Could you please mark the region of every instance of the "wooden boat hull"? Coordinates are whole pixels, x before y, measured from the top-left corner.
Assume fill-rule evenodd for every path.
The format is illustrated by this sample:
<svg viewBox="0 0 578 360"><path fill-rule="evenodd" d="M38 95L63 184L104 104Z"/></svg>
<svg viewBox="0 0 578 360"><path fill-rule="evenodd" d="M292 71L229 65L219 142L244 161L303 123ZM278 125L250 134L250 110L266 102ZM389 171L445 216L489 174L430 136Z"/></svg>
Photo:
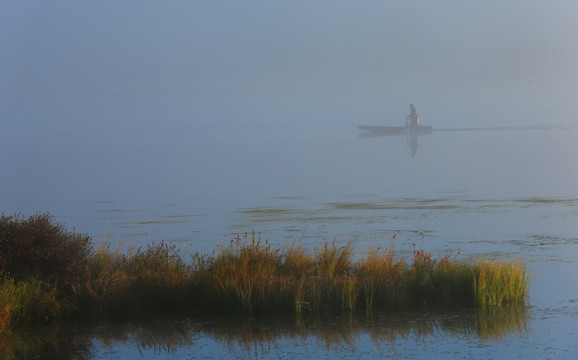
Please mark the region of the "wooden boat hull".
<svg viewBox="0 0 578 360"><path fill-rule="evenodd" d="M367 131L373 134L378 135L407 135L405 134L414 135L423 135L432 134L433 130L432 126L405 127L378 126L359 125L358 127L360 130Z"/></svg>

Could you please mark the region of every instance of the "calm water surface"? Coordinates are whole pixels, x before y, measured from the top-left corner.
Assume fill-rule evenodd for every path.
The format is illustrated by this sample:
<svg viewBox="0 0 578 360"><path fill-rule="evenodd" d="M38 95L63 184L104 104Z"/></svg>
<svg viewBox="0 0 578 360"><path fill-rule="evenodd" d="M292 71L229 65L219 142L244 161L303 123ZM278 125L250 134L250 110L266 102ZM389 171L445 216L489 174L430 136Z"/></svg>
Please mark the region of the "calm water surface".
<svg viewBox="0 0 578 360"><path fill-rule="evenodd" d="M139 358L376 358L572 358L578 354L578 225L578 169L575 159L578 154L577 128L440 129L414 140L404 137L362 136L353 123L348 127L327 130L248 130L114 134L99 133L43 138L40 133L24 143L3 135L0 148L5 155L0 161L3 170L1 202L4 213L49 211L69 227L90 234L96 242L107 241L121 248L138 247L163 240L177 243L183 250L209 252L240 234L253 231L278 246L297 240L312 250L326 239L354 242L357 257L371 246L391 246L403 256L417 247L441 256L449 252L460 258L520 258L526 262L532 279L528 311L489 315L469 311L414 314L378 314L371 318L306 319L299 323L285 319L185 319L112 324L58 330L58 340L48 338L46 343L68 345L70 358L120 359Z"/></svg>

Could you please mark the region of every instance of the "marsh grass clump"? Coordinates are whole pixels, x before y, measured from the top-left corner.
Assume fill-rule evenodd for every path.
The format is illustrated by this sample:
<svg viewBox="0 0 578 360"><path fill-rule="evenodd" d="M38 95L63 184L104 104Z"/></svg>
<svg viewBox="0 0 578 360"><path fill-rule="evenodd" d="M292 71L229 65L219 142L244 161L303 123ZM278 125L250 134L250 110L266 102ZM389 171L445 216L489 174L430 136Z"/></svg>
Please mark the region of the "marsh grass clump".
<svg viewBox="0 0 578 360"><path fill-rule="evenodd" d="M285 246L285 250L282 254L282 262L280 270L280 274L297 278L305 276L310 276L313 272L315 268L315 262L313 258L307 254L307 251L300 242L294 242Z"/></svg>
<svg viewBox="0 0 578 360"><path fill-rule="evenodd" d="M483 308L490 308L500 306L523 304L528 294L528 283L527 273L525 265L518 261L503 261L499 262L486 260L478 260L474 266L474 287L475 301L477 305Z"/></svg>
<svg viewBox="0 0 578 360"><path fill-rule="evenodd" d="M159 244L151 244L145 249L130 250L128 254L124 254L119 251L111 251L107 245L98 249L87 264L88 279L80 286L83 299L78 302L81 309L94 316L117 316L154 313L164 313L179 312L184 308L190 296L191 272L191 265L185 263L175 245L170 245L163 242Z"/></svg>
<svg viewBox="0 0 578 360"><path fill-rule="evenodd" d="M475 306L486 311L503 307L523 307L528 294L528 279L525 266L519 261L460 261L449 256L436 259L423 250L414 250L412 259L397 258L391 249L383 248L371 249L357 261L352 261L353 247L351 241L340 247L335 240L327 241L309 253L300 243L287 244L284 249L277 249L254 233L235 237L228 245L220 247L211 255L194 254L186 261L176 246L163 242L127 252L112 250L108 244L93 250L89 236L68 232L48 215L36 215L29 218L1 215L0 220L0 334L19 324L43 323L66 319L121 318L163 314L190 314L195 313L236 314L287 313L300 317L302 313L338 312L347 313L434 307L454 308Z"/></svg>
<svg viewBox="0 0 578 360"><path fill-rule="evenodd" d="M208 299L213 306L228 311L251 313L257 310L263 310L270 307L273 298L280 296L279 291L282 287L278 273L281 266L281 259L280 250L272 248L268 242L264 242L253 233L250 240L248 234L243 238L238 236L227 246L221 247L212 262L208 267L208 276L204 279L208 282L205 290L209 295Z"/></svg>
<svg viewBox="0 0 578 360"><path fill-rule="evenodd" d="M149 245L146 250L138 249L135 254L129 257L126 264L126 271L128 276L131 280L130 291L132 295L138 298L147 299L136 303L142 306L144 311L156 311L159 309L169 309L182 307L180 302L186 299L190 285L190 276L191 266L185 263L179 254L179 249L174 245L170 245L163 242L157 245Z"/></svg>
<svg viewBox="0 0 578 360"><path fill-rule="evenodd" d="M316 273L318 277L326 278L330 280L334 278L350 274L353 266L350 259L353 251L352 244L350 241L345 246L338 247L335 238L330 245L327 241L315 251L315 255Z"/></svg>
<svg viewBox="0 0 578 360"><path fill-rule="evenodd" d="M0 282L0 335L13 326L28 323L51 322L59 318L62 314L64 309L68 304L57 299L57 290L49 284L35 279L29 279L16 281L12 278L5 277Z"/></svg>
<svg viewBox="0 0 578 360"><path fill-rule="evenodd" d="M353 250L352 243L349 242L343 246L338 246L335 239L330 243L326 240L320 247L316 249L313 259L314 271L308 282L306 282L307 288L305 301L314 311L332 310L341 310L354 311L358 295L357 293L356 280L353 275L354 268L351 259Z"/></svg>
<svg viewBox="0 0 578 360"><path fill-rule="evenodd" d="M369 313L374 309L392 308L400 305L402 300L402 285L400 281L407 266L403 259L396 259L391 249L387 249L379 248L375 249L371 248L366 256L362 257L358 262L356 268L356 273L359 284L360 297L363 299L366 309Z"/></svg>
<svg viewBox="0 0 578 360"><path fill-rule="evenodd" d="M457 261L447 255L435 261L435 271L432 271L431 279L431 288L435 289L434 296L439 304L446 306L456 306L473 304L475 295L475 272L472 272L472 267L470 263Z"/></svg>

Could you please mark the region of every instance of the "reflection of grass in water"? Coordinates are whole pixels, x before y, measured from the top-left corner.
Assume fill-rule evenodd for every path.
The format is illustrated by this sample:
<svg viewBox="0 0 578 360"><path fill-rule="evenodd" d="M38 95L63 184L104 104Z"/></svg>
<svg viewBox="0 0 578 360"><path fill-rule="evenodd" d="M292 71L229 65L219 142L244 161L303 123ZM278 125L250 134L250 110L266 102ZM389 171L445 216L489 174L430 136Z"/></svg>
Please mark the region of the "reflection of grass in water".
<svg viewBox="0 0 578 360"><path fill-rule="evenodd" d="M94 342L99 342L101 346L112 349L124 344L134 345L142 357L145 352L151 352L155 355L172 354L183 348L192 346L194 342L194 335L200 331L189 322L173 320L169 321L146 321L127 323L101 323L91 329L71 324L66 326L44 327L31 327L16 329L0 336L0 358L4 360L12 360L33 358L76 359L93 359L95 349Z"/></svg>
<svg viewBox="0 0 578 360"><path fill-rule="evenodd" d="M90 339L80 334L73 332L62 333L62 328L58 326L51 327L20 328L3 333L0 337L0 358L4 360L37 359L88 359L92 358L92 345Z"/></svg>
<svg viewBox="0 0 578 360"><path fill-rule="evenodd" d="M484 339L502 339L513 334L519 334L521 335L527 331L527 310L525 306L513 305L511 306L502 307L499 309L493 308L480 311L476 319L476 335Z"/></svg>
<svg viewBox="0 0 578 360"><path fill-rule="evenodd" d="M242 317L214 318L194 318L186 320L165 319L131 322L115 322L101 323L91 328L71 324L67 326L34 328L24 328L6 333L0 339L0 358L8 360L31 358L40 355L44 358L70 358L87 359L92 358L97 350L94 342L107 349L134 347L142 357L176 354L180 351L194 351L195 343L200 336L208 336L225 345L233 352L242 351L252 355L267 352L281 343L291 343L295 346L302 346L313 341L329 351L338 352L342 348L354 349L358 346L368 346L360 341L365 333L376 348L388 348L402 341L420 341L427 342L429 338L462 337L478 338L488 341L501 340L513 335L523 334L526 330L527 316L526 309L523 305L489 310L465 309L454 311L377 312L369 316L351 314L347 315L332 313L314 314L298 319L279 315L254 318Z"/></svg>
<svg viewBox="0 0 578 360"><path fill-rule="evenodd" d="M187 321L169 320L171 321L142 321L122 324L109 324L104 326L98 333L96 337L105 347L112 348L118 346L118 343L134 343L142 357L144 352L151 352L155 355L168 354L172 354L183 348L194 345L194 335L197 330Z"/></svg>
<svg viewBox="0 0 578 360"><path fill-rule="evenodd" d="M388 346L414 338L425 341L427 337L473 337L491 341L500 340L512 335L522 334L526 331L527 317L526 309L523 305L492 311L474 310L426 312L376 313L370 316L322 314L307 317L297 322L281 318L238 319L234 321L208 323L200 329L204 332L233 349L237 347L249 351L259 348L271 348L278 342L292 342L297 346L314 338L328 350L346 347L351 349L358 345L366 346L358 342L362 335L367 334L376 347Z"/></svg>

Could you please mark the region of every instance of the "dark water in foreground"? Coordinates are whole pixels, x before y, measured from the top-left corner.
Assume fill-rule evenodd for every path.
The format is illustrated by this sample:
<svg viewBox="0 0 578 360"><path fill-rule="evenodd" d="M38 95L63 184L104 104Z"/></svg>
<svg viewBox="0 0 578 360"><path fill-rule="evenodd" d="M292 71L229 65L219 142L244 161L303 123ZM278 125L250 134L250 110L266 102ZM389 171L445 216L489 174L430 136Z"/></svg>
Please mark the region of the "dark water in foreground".
<svg viewBox="0 0 578 360"><path fill-rule="evenodd" d="M298 321L280 316L253 319L241 318L227 318L133 321L129 323L106 323L89 326L66 326L26 333L12 334L13 339L28 338L19 346L13 346L12 351L22 353L40 353L44 356L84 359L101 358L161 358L174 359L203 358L314 358L336 357L345 358L411 358L427 352L429 358L445 358L454 356L477 357L485 355L489 345L504 347L507 339L523 337L526 332L528 318L525 309L517 308L494 312L481 312L473 310L416 312L377 313L370 315L333 315L327 314L302 318ZM512 355L505 346L503 355ZM464 343L464 347L456 349L456 343ZM19 340L13 340L11 344L18 344Z"/></svg>
<svg viewBox="0 0 578 360"><path fill-rule="evenodd" d="M153 241L168 240L186 250L209 252L237 235L254 230L277 247L296 240L311 250L332 237L339 242L354 241L355 256L360 256L371 246L391 246L402 256L419 247L438 256L450 253L459 258L521 259L527 263L531 281L528 309L489 314L463 310L389 314L374 314L373 318L338 316L326 318L304 318L301 322L275 317L264 319L182 319L67 326L14 337L1 349L27 349L39 355L58 354L59 358L100 359L165 358L426 358L532 358L573 359L578 353L578 202L578 130L554 128L441 131L420 138L413 158L415 143L403 137L361 137L355 128L330 133L234 134L140 134L129 138L109 136L34 142L33 146L5 138L0 147L14 156L0 159L6 191L0 194L4 213L48 211L75 230L88 233L98 242L104 239L121 248L145 246Z"/></svg>

